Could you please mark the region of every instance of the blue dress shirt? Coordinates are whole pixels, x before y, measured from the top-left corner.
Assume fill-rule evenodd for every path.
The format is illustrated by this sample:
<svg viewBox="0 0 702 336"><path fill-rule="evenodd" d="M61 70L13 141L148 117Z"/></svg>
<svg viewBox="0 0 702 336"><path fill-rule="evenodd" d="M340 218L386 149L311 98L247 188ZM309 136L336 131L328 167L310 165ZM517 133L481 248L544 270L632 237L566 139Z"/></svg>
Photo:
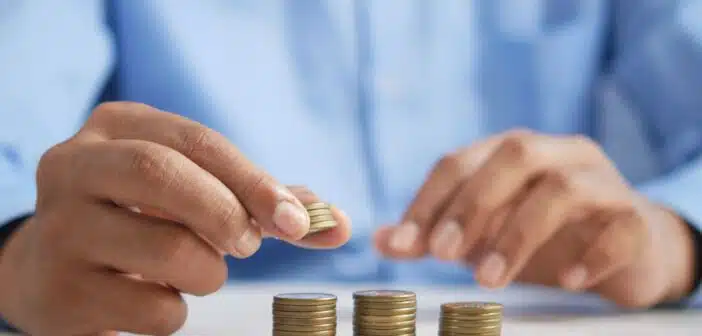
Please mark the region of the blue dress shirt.
<svg viewBox="0 0 702 336"><path fill-rule="evenodd" d="M431 260L406 263L384 261L374 252L369 240L377 224L397 221L436 160L448 152L495 133L523 126L547 133L583 133L598 140L629 179L638 189L697 223L702 223L699 197L702 187L702 40L702 1L550 0L328 0L241 0L61 1L0 1L0 222L33 210L36 193L34 175L38 159L46 149L74 134L101 97L142 102L186 116L223 133L250 158L285 183L306 185L348 212L354 220L354 236L347 245L335 251L305 251L277 241L266 242L261 252L249 260L231 261L231 278L251 280L453 282L471 282L469 270Z"/></svg>

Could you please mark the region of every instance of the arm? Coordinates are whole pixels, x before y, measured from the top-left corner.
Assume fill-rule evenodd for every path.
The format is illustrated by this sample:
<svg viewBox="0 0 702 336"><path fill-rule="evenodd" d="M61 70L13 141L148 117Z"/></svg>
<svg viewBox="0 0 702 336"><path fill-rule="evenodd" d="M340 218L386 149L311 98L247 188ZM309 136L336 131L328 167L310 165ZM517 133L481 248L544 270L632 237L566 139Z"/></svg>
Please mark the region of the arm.
<svg viewBox="0 0 702 336"><path fill-rule="evenodd" d="M661 175L655 179L644 182L637 186L645 195L671 209L690 226L689 234L693 253L696 247L698 256L700 249L698 236L702 223L702 204L699 200L702 193L702 141L702 27L699 23L699 15L702 11L702 0L677 1L643 1L634 6L628 1L618 1L614 7L613 18L612 61L609 73L599 90L605 99L600 107L603 113L624 109L637 114L645 127L654 151L658 155ZM689 268L699 285L699 270L702 260L697 259ZM681 279L690 288L694 287L692 279Z"/></svg>

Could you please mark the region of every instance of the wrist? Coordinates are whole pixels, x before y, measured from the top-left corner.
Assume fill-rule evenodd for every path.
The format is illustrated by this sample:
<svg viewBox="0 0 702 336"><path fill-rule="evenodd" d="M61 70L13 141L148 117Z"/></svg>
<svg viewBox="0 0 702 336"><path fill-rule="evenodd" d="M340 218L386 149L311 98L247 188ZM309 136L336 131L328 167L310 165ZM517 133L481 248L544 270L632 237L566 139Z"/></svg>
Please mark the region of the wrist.
<svg viewBox="0 0 702 336"><path fill-rule="evenodd" d="M673 302L679 302L688 297L695 288L697 283L698 273L697 246L694 228L684 219L670 211L666 210L670 225L671 231L670 249L671 254L666 258L670 267L667 271L670 276L670 280L669 289L666 296L663 298L662 303Z"/></svg>
<svg viewBox="0 0 702 336"><path fill-rule="evenodd" d="M0 319L2 319L11 305L8 301L11 297L8 292L13 290L14 287L11 279L17 262L14 260L16 253L13 253L17 244L17 240L21 238L18 233L32 217L27 215L15 219L0 228ZM0 321L0 327L2 327L2 321Z"/></svg>

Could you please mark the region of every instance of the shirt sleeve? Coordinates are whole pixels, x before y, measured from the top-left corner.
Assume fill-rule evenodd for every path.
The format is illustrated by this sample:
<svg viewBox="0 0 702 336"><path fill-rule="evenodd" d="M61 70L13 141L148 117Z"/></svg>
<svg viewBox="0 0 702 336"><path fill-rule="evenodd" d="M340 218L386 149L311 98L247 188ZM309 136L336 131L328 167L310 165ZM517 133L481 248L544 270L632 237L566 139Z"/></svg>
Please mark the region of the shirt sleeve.
<svg viewBox="0 0 702 336"><path fill-rule="evenodd" d="M33 211L36 196L35 179L36 167L41 156L48 148L68 138L79 128L101 91L111 65L112 47L109 32L104 23L104 10L102 1L71 0L53 4L42 1L0 1L0 91L0 225Z"/></svg>
<svg viewBox="0 0 702 336"><path fill-rule="evenodd" d="M599 89L607 96L617 98L610 101L610 108L627 109L640 118L659 163L659 177L637 184L638 189L655 201L668 207L676 212L698 230L702 228L702 131L702 22L699 18L702 11L702 0L639 1L634 7L628 0L622 0L615 3L612 19L611 61L604 83ZM702 298L698 290L698 299Z"/></svg>

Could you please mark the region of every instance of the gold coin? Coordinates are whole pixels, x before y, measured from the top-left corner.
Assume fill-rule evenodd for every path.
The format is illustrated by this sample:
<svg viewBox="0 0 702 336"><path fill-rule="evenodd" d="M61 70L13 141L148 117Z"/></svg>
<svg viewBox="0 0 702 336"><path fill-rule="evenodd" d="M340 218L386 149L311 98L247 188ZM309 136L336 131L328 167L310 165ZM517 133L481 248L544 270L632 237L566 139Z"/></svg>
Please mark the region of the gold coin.
<svg viewBox="0 0 702 336"><path fill-rule="evenodd" d="M337 302L337 298L334 294L320 293L282 293L284 294L279 294L274 297L274 302L283 305L294 305L317 306L330 304L334 304Z"/></svg>
<svg viewBox="0 0 702 336"><path fill-rule="evenodd" d="M369 308L378 309L390 309L411 308L416 307L417 303L416 301L411 301L401 301L381 302L383 301L375 302L368 302L356 301L354 306L359 309Z"/></svg>
<svg viewBox="0 0 702 336"><path fill-rule="evenodd" d="M278 310L273 312L274 318L280 318L303 319L312 319L332 317L336 318L337 314L336 309L331 310L311 311L282 311Z"/></svg>
<svg viewBox="0 0 702 336"><path fill-rule="evenodd" d="M481 320L462 320L446 319L442 318L440 321L441 325L449 326L466 327L472 327L493 326L502 324L502 319L498 318Z"/></svg>
<svg viewBox="0 0 702 336"><path fill-rule="evenodd" d="M337 316L319 317L308 318L306 317L297 317L293 318L289 317L282 317L275 315L273 319L274 324L294 325L309 326L321 325L330 324L337 324Z"/></svg>
<svg viewBox="0 0 702 336"><path fill-rule="evenodd" d="M326 221L330 221L335 220L335 218L331 213L329 214L320 215L312 216L310 218L310 223L316 223Z"/></svg>
<svg viewBox="0 0 702 336"><path fill-rule="evenodd" d="M441 305L441 311L445 313L471 314L474 313L500 312L503 310L503 306L501 304L489 302L455 302L451 303L446 303Z"/></svg>
<svg viewBox="0 0 702 336"><path fill-rule="evenodd" d="M313 210L325 209L329 209L331 207L329 204L322 202L315 202L313 203L312 203L305 205L305 209L308 211Z"/></svg>
<svg viewBox="0 0 702 336"><path fill-rule="evenodd" d="M284 311L289 312L314 312L336 310L336 304L328 304L315 306L309 305L285 305L274 303L273 306L273 311L276 312Z"/></svg>
<svg viewBox="0 0 702 336"><path fill-rule="evenodd" d="M411 307L403 308L378 308L356 307L354 310L355 314L361 315L376 316L386 316L399 315L414 314L417 310L416 305Z"/></svg>
<svg viewBox="0 0 702 336"><path fill-rule="evenodd" d="M273 335L276 336L334 336L336 335L336 331L335 329L333 330L313 331L309 332L291 331L273 330Z"/></svg>
<svg viewBox="0 0 702 336"><path fill-rule="evenodd" d="M363 336L398 336L411 335L415 335L416 331L416 327L404 327L406 328L386 329L365 329L367 328L354 329L354 335Z"/></svg>
<svg viewBox="0 0 702 336"><path fill-rule="evenodd" d="M279 331L286 331L305 332L309 332L329 330L335 330L337 326L335 324L313 325L315 326L303 325L304 326L296 325L274 324L273 329Z"/></svg>
<svg viewBox="0 0 702 336"><path fill-rule="evenodd" d="M308 215L311 217L313 217L323 215L328 215L333 214L331 208L320 208L322 209L308 210L307 211Z"/></svg>
<svg viewBox="0 0 702 336"><path fill-rule="evenodd" d="M381 302L404 301L416 301L416 295L414 292L398 290L366 290L364 291L358 291L353 294L353 298L358 301Z"/></svg>
<svg viewBox="0 0 702 336"><path fill-rule="evenodd" d="M416 318L416 314L394 315L377 316L369 315L360 315L354 314L353 320L360 323L392 323L399 322L414 321Z"/></svg>
<svg viewBox="0 0 702 336"><path fill-rule="evenodd" d="M307 235L309 235L317 233L331 229L339 225L338 224L335 220L330 220L332 221L328 221L313 223L311 223L310 228Z"/></svg>

